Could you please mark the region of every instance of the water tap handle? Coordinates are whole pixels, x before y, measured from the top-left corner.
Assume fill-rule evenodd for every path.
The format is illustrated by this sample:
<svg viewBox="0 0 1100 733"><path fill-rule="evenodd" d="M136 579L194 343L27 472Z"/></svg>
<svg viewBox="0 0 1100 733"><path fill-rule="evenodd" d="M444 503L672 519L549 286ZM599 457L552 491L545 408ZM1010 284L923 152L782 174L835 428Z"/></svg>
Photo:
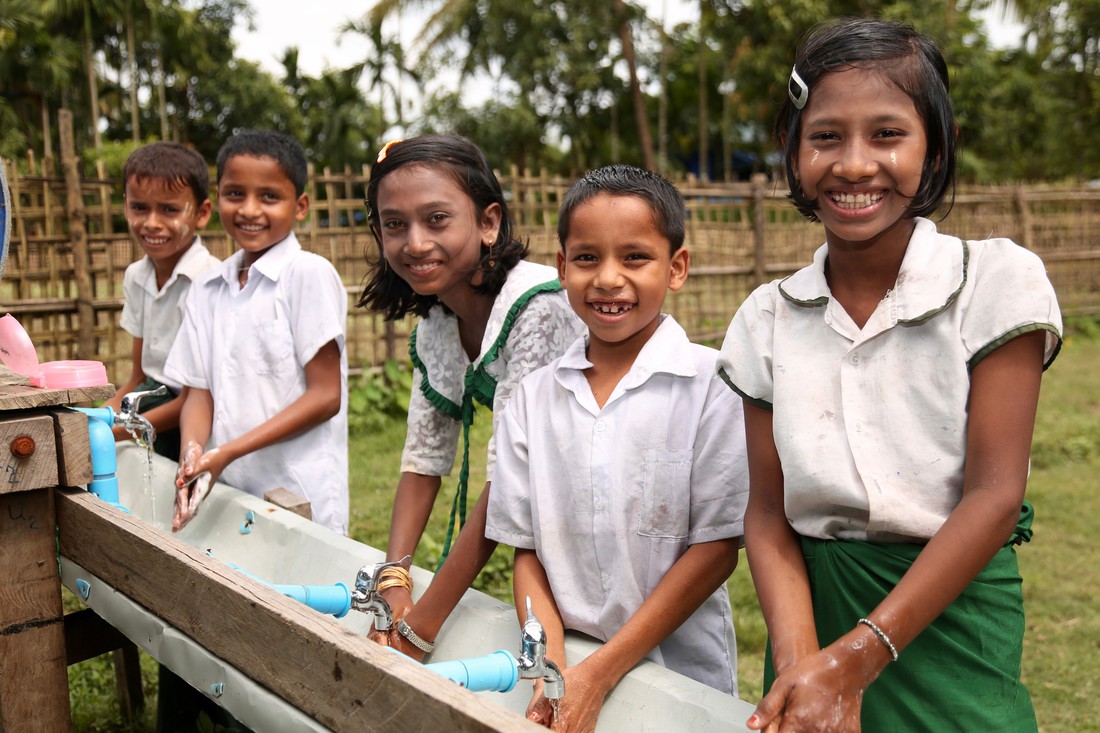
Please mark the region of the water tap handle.
<svg viewBox="0 0 1100 733"><path fill-rule="evenodd" d="M141 400L146 397L155 396L165 396L168 392L167 386L160 385L156 388L151 390L137 391L127 393L122 399L120 405L120 412L124 417L129 418L138 414Z"/></svg>
<svg viewBox="0 0 1100 733"><path fill-rule="evenodd" d="M377 631L387 631L393 626L393 614L388 602L382 596L378 589L383 569L391 567L403 567L407 569L411 563L411 556L407 555L399 560L367 565L362 566L357 573L355 584L355 589L352 593L352 608L361 612L373 614L375 618L374 626Z"/></svg>

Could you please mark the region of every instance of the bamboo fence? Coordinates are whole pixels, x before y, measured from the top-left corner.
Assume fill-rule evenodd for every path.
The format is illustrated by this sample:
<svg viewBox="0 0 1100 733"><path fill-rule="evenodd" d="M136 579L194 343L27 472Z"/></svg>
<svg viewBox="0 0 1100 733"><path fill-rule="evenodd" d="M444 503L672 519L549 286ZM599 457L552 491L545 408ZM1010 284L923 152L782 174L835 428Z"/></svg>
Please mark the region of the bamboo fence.
<svg viewBox="0 0 1100 733"><path fill-rule="evenodd" d="M127 233L120 180L77 177L75 160L63 158L63 176L30 158L18 167L7 161L12 198L12 237L6 269L0 282L0 312L12 312L28 330L42 360L90 358L104 362L116 385L129 375L132 340L119 326L124 268L143 254ZM822 238L820 226L801 219L775 184L760 176L749 182L704 182L690 177L676 181L688 204L687 244L691 252L691 275L683 291L671 295L666 305L696 341L718 343L738 305L757 284L788 274L808 262ZM1100 250L1093 233L1100 230L1100 188L1015 186L961 190L944 229L962 238L1008 237L1043 257L1065 314L1092 315L1100 313ZM354 306L376 246L366 224L363 200L369 168L310 171L308 187L312 210L297 232L305 248L328 257L342 275L349 299L347 354L353 371L374 368L389 358L404 359L411 321L385 325L379 317ZM553 264L557 249L556 212L571 179L514 169L498 173L520 233L529 240L532 260ZM224 258L233 250L215 216L202 239L215 255Z"/></svg>

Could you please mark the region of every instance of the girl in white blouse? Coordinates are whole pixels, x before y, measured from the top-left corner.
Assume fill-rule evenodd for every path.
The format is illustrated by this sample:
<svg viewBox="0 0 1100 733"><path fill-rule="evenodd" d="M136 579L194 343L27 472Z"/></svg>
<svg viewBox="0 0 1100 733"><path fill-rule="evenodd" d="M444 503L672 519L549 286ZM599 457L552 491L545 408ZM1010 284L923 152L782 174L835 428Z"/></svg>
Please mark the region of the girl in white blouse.
<svg viewBox="0 0 1100 733"><path fill-rule="evenodd" d="M1019 681L1024 613L1014 546L1030 538L1031 507L1023 501L1041 375L1060 347L1061 321L1053 289L1038 257L1005 239L966 242L939 233L929 219L953 190L956 127L949 99L947 65L931 40L899 22L851 19L819 26L799 49L786 100L776 124L794 202L806 216L823 224L826 240L811 265L788 278L758 287L733 318L719 361L720 372L744 399L751 491L744 525L747 554L770 636L764 698L747 724L751 729L814 731L1036 730L1029 692Z"/></svg>
<svg viewBox="0 0 1100 733"><path fill-rule="evenodd" d="M516 237L500 185L479 148L460 136L423 136L386 144L373 167L367 191L368 218L379 248L359 304L394 320L413 313L421 318L410 339L410 355L415 370L405 446L391 521L387 560L397 560L416 551L444 475L451 471L461 432L463 449L460 472L441 567L424 595L413 608L409 576L398 577L384 593L397 622L389 634L375 634L373 638L420 659L429 651L441 625L490 556L497 543L484 539L488 481L467 522L465 514L469 430L476 401L494 410L494 423L521 377L558 357L583 330L566 300L554 268L524 261L528 246ZM486 475L491 480L496 445L490 439ZM462 529L452 549L450 543L456 517Z"/></svg>

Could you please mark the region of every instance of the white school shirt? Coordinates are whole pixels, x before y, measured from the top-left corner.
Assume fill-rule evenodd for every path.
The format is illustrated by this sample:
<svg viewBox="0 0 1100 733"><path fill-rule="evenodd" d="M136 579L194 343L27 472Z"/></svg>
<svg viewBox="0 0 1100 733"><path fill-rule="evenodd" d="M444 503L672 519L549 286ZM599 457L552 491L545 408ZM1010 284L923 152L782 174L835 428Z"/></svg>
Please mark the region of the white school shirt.
<svg viewBox="0 0 1100 733"><path fill-rule="evenodd" d="M486 327L479 355L472 365L487 370L498 381L492 404L494 429L487 446L486 478L492 480L496 451L496 429L501 414L515 387L525 375L557 358L584 330L583 322L576 316L560 286L556 268L521 260L509 273L505 285L495 299ZM414 368L406 438L401 461L401 471L430 476L447 476L452 470L462 424L433 406L422 390L425 374ZM438 304L418 323L416 331L416 352L428 371L430 387L453 404L461 404L464 391L464 376L471 363L461 344L456 316ZM517 311L517 304L532 288L553 284L560 289L535 294ZM499 350L493 350L502 337L504 341Z"/></svg>
<svg viewBox="0 0 1100 733"><path fill-rule="evenodd" d="M715 374L716 350L692 343L672 317L666 316L601 410L583 373L590 366L582 337L557 361L522 380L501 420L496 472L489 498L486 537L517 547L537 551L565 626L605 641L618 632L692 544L743 536L743 518L749 491L741 402ZM646 655L649 659L723 691L736 695L736 649L729 594L723 583L684 624Z"/></svg>
<svg viewBox="0 0 1100 733"><path fill-rule="evenodd" d="M817 249L813 264L787 278L759 287L739 309L729 328L718 364L733 389L773 411L773 434L783 469L785 510L789 523L801 535L825 539L924 542L935 534L962 497L970 371L989 352L1022 333L1046 330L1044 365L1051 363L1060 347L1062 323L1054 291L1039 257L1004 238L966 242L938 233L933 222L918 218L895 284L860 331L831 294L824 273L828 246Z"/></svg>
<svg viewBox="0 0 1100 733"><path fill-rule="evenodd" d="M298 435L243 456L228 465L220 480L256 496L280 486L310 501L314 521L346 535L348 519L347 422L347 367L345 341L347 293L334 267L324 257L304 251L293 233L270 248L251 266L245 288L239 288L238 273L244 252L240 250L194 285L180 332L167 364L167 373L186 386L210 390L215 404L210 447L221 445L270 419L306 392L305 366L325 344L335 339L340 350L341 406L336 416Z"/></svg>
<svg viewBox="0 0 1100 733"><path fill-rule="evenodd" d="M157 289L155 265L147 255L129 265L125 270L123 283L124 303L120 318L121 327L136 338L143 339L140 367L146 376L179 392L181 385L165 376L164 367L170 350L183 319L187 295L191 284L203 274L218 266L220 262L202 243L197 235L194 241L181 257L163 288Z"/></svg>

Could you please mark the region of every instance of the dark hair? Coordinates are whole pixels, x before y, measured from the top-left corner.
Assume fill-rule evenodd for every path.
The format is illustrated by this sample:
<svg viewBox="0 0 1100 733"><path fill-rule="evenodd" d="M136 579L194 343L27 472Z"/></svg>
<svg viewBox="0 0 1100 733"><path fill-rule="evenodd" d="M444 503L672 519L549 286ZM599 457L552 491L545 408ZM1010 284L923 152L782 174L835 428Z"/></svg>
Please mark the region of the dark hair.
<svg viewBox="0 0 1100 733"><path fill-rule="evenodd" d="M287 134L271 130L244 130L230 137L220 148L216 158L217 182L221 180L227 163L232 157L245 156L273 159L295 187L295 196L301 196L305 191L308 172L308 163L304 149L295 138Z"/></svg>
<svg viewBox="0 0 1100 733"><path fill-rule="evenodd" d="M497 238L491 247L482 244L480 266L471 276L481 273L481 284L471 285L475 292L495 296L500 292L511 269L528 254L528 245L514 237L514 225L499 182L481 150L468 139L455 135L426 135L386 144L371 170L366 201L368 220L378 248L378 259L370 262L364 290L356 306L382 312L386 321L400 319L410 312L422 317L440 300L434 295L419 295L386 264L379 231L381 225L378 215L378 187L387 175L407 165L434 168L451 177L473 202L478 218L492 204L500 205L501 217Z"/></svg>
<svg viewBox="0 0 1100 733"><path fill-rule="evenodd" d="M194 195L196 203L200 205L209 198L210 187L208 166L200 154L194 150L176 142L155 142L136 149L128 157L123 167L122 176L124 189L131 178L146 179L161 179L175 186L188 187Z"/></svg>
<svg viewBox="0 0 1100 733"><path fill-rule="evenodd" d="M622 164L613 164L590 171L572 184L563 199L559 212L557 235L563 250L568 237L572 215L577 207L599 194L604 193L614 196L634 196L643 200L651 210L654 224L663 237L670 242L670 253L674 253L682 247L685 237L685 224L686 208L683 197L673 184L658 174L633 166Z"/></svg>
<svg viewBox="0 0 1100 733"><path fill-rule="evenodd" d="M854 68L874 71L883 75L910 97L925 126L927 148L919 187L908 206L911 216L928 216L937 211L950 192L949 212L954 200L956 156L956 125L949 93L949 80L946 62L933 41L907 24L887 20L860 18L847 18L820 24L807 33L796 54L795 69L807 88L803 93L812 99L815 85L821 77L829 73ZM773 129L782 148L790 196L802 214L816 222L818 202L807 198L802 191L796 172L802 112L786 94ZM789 85L797 84L792 76Z"/></svg>

